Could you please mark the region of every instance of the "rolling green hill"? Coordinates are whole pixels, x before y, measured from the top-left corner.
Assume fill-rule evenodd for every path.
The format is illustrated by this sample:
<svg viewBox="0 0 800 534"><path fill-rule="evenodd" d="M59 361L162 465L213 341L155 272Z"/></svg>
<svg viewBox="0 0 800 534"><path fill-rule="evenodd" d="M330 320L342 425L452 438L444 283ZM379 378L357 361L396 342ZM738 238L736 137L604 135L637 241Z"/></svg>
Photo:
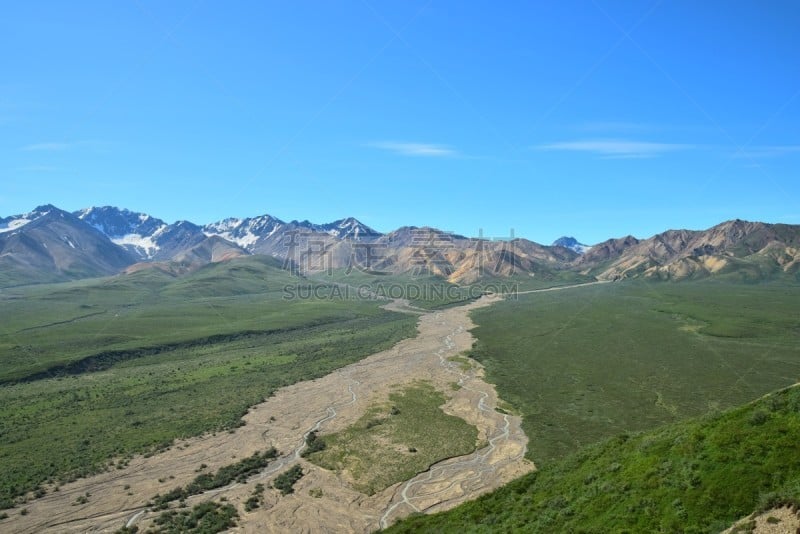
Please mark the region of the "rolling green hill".
<svg viewBox="0 0 800 534"><path fill-rule="evenodd" d="M67 367L85 359L118 361L169 349L206 344L244 336L263 335L313 325L345 323L375 307L377 303L322 299L285 299L284 285L311 283L280 269L280 261L265 257L245 257L226 262L208 265L191 274L178 277L156 269L148 269L125 275L51 285L30 286L3 290L0 294L0 383L54 375L73 374Z"/></svg>

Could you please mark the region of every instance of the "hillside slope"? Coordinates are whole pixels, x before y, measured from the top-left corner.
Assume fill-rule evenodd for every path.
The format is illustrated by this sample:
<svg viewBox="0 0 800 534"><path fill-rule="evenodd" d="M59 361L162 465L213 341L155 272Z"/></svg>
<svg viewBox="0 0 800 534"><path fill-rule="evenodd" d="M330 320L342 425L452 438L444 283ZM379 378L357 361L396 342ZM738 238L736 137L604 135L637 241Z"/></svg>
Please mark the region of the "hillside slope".
<svg viewBox="0 0 800 534"><path fill-rule="evenodd" d="M50 205L38 207L28 214L5 219L7 227L0 229L0 287L23 284L59 281L113 274L135 262L135 257L125 250L112 243L100 231L73 215Z"/></svg>
<svg viewBox="0 0 800 534"><path fill-rule="evenodd" d="M800 387L790 387L719 415L670 425L648 432L634 435L624 434L588 448L516 481L491 494L442 514L412 517L387 530L394 532L719 532L750 513L786 504L796 505L800 496Z"/></svg>
<svg viewBox="0 0 800 534"><path fill-rule="evenodd" d="M680 280L706 277L712 275L733 277L747 281L761 280L781 274L796 275L800 266L800 226L731 220L702 231L682 230L669 230L642 241L629 237L607 241L596 246L576 260L575 267L589 270L600 279L611 280L642 277L659 279Z"/></svg>

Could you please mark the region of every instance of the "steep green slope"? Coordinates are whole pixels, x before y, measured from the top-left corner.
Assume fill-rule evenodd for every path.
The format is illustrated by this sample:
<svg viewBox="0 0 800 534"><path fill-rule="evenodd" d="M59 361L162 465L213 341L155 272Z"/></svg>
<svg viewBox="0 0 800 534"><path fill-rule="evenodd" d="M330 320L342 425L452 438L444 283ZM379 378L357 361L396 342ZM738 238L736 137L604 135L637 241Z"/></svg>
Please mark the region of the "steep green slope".
<svg viewBox="0 0 800 534"><path fill-rule="evenodd" d="M389 532L718 532L751 512L781 504L800 504L800 388L791 387L719 415L669 425L653 431L637 434L624 434L587 448L558 462L543 466L540 471L528 475L491 494L442 514L412 517L391 528Z"/></svg>

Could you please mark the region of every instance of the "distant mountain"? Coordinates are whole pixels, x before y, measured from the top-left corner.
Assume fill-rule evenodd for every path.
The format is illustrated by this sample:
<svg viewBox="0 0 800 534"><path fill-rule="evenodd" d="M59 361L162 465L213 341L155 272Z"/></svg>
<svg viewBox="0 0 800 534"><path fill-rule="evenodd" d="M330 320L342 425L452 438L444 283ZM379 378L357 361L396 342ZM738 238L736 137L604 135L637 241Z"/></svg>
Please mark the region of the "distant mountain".
<svg viewBox="0 0 800 534"><path fill-rule="evenodd" d="M39 206L29 213L6 217L7 218L0 218L0 234L14 231L19 229L25 225L46 215L55 208L50 205L45 205L43 206Z"/></svg>
<svg viewBox="0 0 800 534"><path fill-rule="evenodd" d="M87 222L109 237L114 238L133 234L143 236L149 236L168 225L164 221L146 214L109 206L92 207L73 212L78 218Z"/></svg>
<svg viewBox="0 0 800 534"><path fill-rule="evenodd" d="M347 239L357 241L371 240L379 238L382 234L364 224L352 217L338 220L331 223L320 225L314 225L314 230L326 233L338 239Z"/></svg>
<svg viewBox="0 0 800 534"><path fill-rule="evenodd" d="M218 236L232 242L245 249L252 252L259 240L267 239L285 228L286 224L282 221L269 215L264 215L256 217L242 219L230 218L203 226L202 231L209 236Z"/></svg>
<svg viewBox="0 0 800 534"><path fill-rule="evenodd" d="M109 241L107 237L97 229L75 216L50 205L43 205L28 213L2 219L0 230L0 285L10 285L65 280L113 274L135 262L135 257L124 249Z"/></svg>
<svg viewBox="0 0 800 534"><path fill-rule="evenodd" d="M474 239L428 227L417 227L409 226L400 228L377 239L374 244L385 247L386 259L377 264L377 269L393 272L421 272L446 277L450 282L462 284L473 283L481 279L551 271L565 268L578 256L573 251L559 247L547 247L524 239L498 240Z"/></svg>
<svg viewBox="0 0 800 534"><path fill-rule="evenodd" d="M579 254L583 254L589 250L591 246L580 243L573 237L564 236L559 238L552 243L552 246L558 246L562 247L567 248L574 251Z"/></svg>
<svg viewBox="0 0 800 534"><path fill-rule="evenodd" d="M315 224L306 220L286 222L269 215L262 215L257 217L241 219L231 218L205 225L202 231L207 235L221 237L236 244L252 253L283 257L289 253L289 247L292 242L292 235L309 235L318 234L317 239L327 239L361 241L378 239L382 234L351 217L324 224Z"/></svg>
<svg viewBox="0 0 800 534"><path fill-rule="evenodd" d="M233 243L217 236L212 236L204 239L197 244L176 254L171 260L186 265L196 265L201 266L210 263L215 263L228 260L237 257L248 255L247 251Z"/></svg>
<svg viewBox="0 0 800 534"><path fill-rule="evenodd" d="M208 237L203 232L201 227L193 223L186 221L178 221L178 222L168 225L152 236L157 247L157 251L151 258L155 260L167 260L172 259L183 252L204 242Z"/></svg>
<svg viewBox="0 0 800 534"><path fill-rule="evenodd" d="M74 214L100 231L114 243L122 247L141 260L166 260L202 242L206 237L200 227L186 221L180 221L169 225L162 220L149 215L109 206L88 208L75 212Z"/></svg>
<svg viewBox="0 0 800 534"><path fill-rule="evenodd" d="M285 259L295 255L299 260L303 253L300 248L330 251L342 242L365 242L379 238L382 234L351 217L324 224L316 224L306 220L286 222L267 214L248 218L227 218L201 227L185 220L170 224L150 215L109 206L88 208L78 211L75 215L105 234L110 240L134 255L138 260L160 262L162 268L184 272L188 266L197 266L205 259L209 262L218 261L222 258L244 254L265 255ZM345 266L350 253L345 251L339 254L335 263L337 267ZM210 253L226 247L227 253ZM163 262L178 262L167 267ZM137 265L133 270L139 270L143 266Z"/></svg>
<svg viewBox="0 0 800 534"><path fill-rule="evenodd" d="M160 248L155 241L154 237L166 228L167 224L161 220L144 214L109 206L87 208L74 212L74 215L95 227L117 245L121 246L141 259L150 259L154 257Z"/></svg>
<svg viewBox="0 0 800 534"><path fill-rule="evenodd" d="M484 279L519 275L550 276L564 270L607 281L638 277L671 280L711 276L734 276L748 281L786 275L800 277L800 226L731 220L706 230L669 230L641 241L633 236L611 239L589 247L570 237L561 237L548 247L522 238L505 241L469 238L430 227L405 226L384 235L351 217L320 225L307 220L286 222L266 214L248 218L229 218L202 226L184 220L170 224L150 215L109 206L87 208L71 214L47 204L28 213L0 219L0 287L17 284L67 280L154 268L179 276L208 264L246 255L270 256L286 266L309 275L330 269L356 269L379 273L436 275L458 284L468 284Z"/></svg>
<svg viewBox="0 0 800 534"><path fill-rule="evenodd" d="M404 226L389 233L382 235L379 241L384 244L391 247L413 247L439 245L446 246L450 243L465 243L471 241L464 236L430 227Z"/></svg>
<svg viewBox="0 0 800 534"><path fill-rule="evenodd" d="M638 239L630 235L620 238L613 238L593 246L593 247L578 258L577 263L587 265L596 265L603 262L616 259L626 252L626 250L639 243Z"/></svg>
<svg viewBox="0 0 800 534"><path fill-rule="evenodd" d="M800 226L735 220L725 222L706 230L699 231L685 230L669 230L642 241L629 236L620 240L609 240L594 247L576 262L577 267L590 267L599 279L613 279L640 277L677 280L715 275L727 275L749 280L759 280L783 273L793 275L797 274L800 263Z"/></svg>

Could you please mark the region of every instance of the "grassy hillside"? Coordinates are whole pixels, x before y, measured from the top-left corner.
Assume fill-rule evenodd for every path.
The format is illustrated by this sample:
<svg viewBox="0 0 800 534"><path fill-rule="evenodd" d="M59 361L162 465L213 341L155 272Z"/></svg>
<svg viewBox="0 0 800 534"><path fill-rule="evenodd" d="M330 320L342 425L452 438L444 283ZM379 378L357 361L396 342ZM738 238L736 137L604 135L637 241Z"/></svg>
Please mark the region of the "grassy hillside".
<svg viewBox="0 0 800 534"><path fill-rule="evenodd" d="M768 509L781 504L800 504L800 388L792 387L725 413L666 426L654 431L637 434L624 434L587 448L560 461L545 465L539 471L523 477L493 493L443 514L411 517L386 532L719 532L738 519L756 510Z"/></svg>
<svg viewBox="0 0 800 534"><path fill-rule="evenodd" d="M752 285L707 281L676 284L627 282L524 295L475 312L477 342L471 355L486 366L488 380L496 384L501 397L516 407L524 416L523 427L530 439L529 455L541 466L594 442L624 432L638 431L742 404L800 380L800 286L783 283Z"/></svg>
<svg viewBox="0 0 800 534"><path fill-rule="evenodd" d="M0 383L23 379L37 373L51 371L58 375L61 367L91 356L131 352L130 357L142 349L157 351L204 344L244 335L264 335L306 326L346 322L375 307L375 303L344 301L340 299L285 299L284 285L310 283L291 275L269 258L250 257L207 266L188 276L175 277L153 269L126 275L46 286L31 286L0 291Z"/></svg>
<svg viewBox="0 0 800 534"><path fill-rule="evenodd" d="M297 281L263 260L251 258L208 267L188 277L176 278L150 269L128 276L3 291L0 312L0 384L0 441L0 506L48 481L57 482L105 468L112 457L124 462L131 454L166 447L173 439L236 426L248 407L263 400L279 387L323 375L414 334L416 318L380 310L378 303L335 300L283 300L282 284Z"/></svg>

